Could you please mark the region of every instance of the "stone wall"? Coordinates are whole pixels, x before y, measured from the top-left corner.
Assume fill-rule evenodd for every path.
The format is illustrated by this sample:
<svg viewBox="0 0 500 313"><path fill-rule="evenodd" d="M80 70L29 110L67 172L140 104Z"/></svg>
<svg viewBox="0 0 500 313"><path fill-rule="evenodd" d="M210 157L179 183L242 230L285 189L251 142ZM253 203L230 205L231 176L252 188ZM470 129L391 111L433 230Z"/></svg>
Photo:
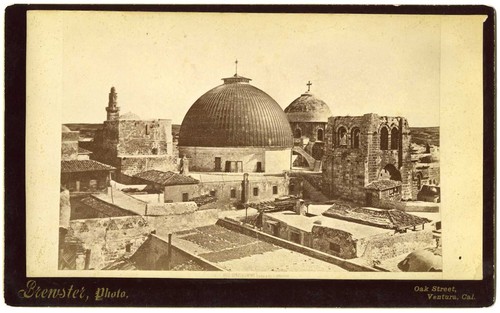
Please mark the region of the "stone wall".
<svg viewBox="0 0 500 313"><path fill-rule="evenodd" d="M226 161L231 162L242 162L237 171L250 173L257 172L258 167L257 163L261 162L261 171L269 173L281 173L285 170L290 170L291 154L291 149L285 149L281 148L277 149L267 149L260 147L229 147L225 148L213 147L178 147L180 157L186 156L189 160L190 167L190 171L199 172L222 172L226 171ZM220 167L217 171L216 169L215 157L221 158Z"/></svg>
<svg viewBox="0 0 500 313"><path fill-rule="evenodd" d="M145 215L153 216L170 215L190 214L196 211L198 208L195 202L179 202L175 203L146 203L146 211Z"/></svg>
<svg viewBox="0 0 500 313"><path fill-rule="evenodd" d="M154 229L146 219L140 216L130 216L126 217L103 218L80 220L72 220L70 223L70 228L68 237L77 237L83 244L84 249L91 249L89 269L100 269L113 262L118 258L122 256L130 256L138 249L147 238L150 232ZM131 248L127 253L127 244Z"/></svg>
<svg viewBox="0 0 500 313"><path fill-rule="evenodd" d="M174 156L164 155L145 155L143 156L138 156L122 157L117 159L118 167L123 174L130 176L146 171L150 170L169 171L178 171L178 158Z"/></svg>
<svg viewBox="0 0 500 313"><path fill-rule="evenodd" d="M329 228L324 226L314 225L312 229L312 248L326 253L340 257L346 259L351 259L357 257L357 251L356 240L352 238L352 234L341 230ZM332 244L336 246L339 250L331 249Z"/></svg>
<svg viewBox="0 0 500 313"><path fill-rule="evenodd" d="M146 218L156 231L158 235L165 237L170 233L176 232L203 226L211 225L215 224L218 218L218 209L208 209L206 210L199 210L194 212L183 214L178 214L158 216L147 216Z"/></svg>
<svg viewBox="0 0 500 313"><path fill-rule="evenodd" d="M118 155L172 155L173 151L171 121L162 119L156 120L119 120L118 129L119 134L118 138L117 149Z"/></svg>
<svg viewBox="0 0 500 313"><path fill-rule="evenodd" d="M409 253L413 251L436 245L431 229L426 230L419 230L415 231L409 230L405 233L383 234L374 236L364 239L359 240L357 250L358 248L358 256L370 262L374 260L383 260L395 257Z"/></svg>

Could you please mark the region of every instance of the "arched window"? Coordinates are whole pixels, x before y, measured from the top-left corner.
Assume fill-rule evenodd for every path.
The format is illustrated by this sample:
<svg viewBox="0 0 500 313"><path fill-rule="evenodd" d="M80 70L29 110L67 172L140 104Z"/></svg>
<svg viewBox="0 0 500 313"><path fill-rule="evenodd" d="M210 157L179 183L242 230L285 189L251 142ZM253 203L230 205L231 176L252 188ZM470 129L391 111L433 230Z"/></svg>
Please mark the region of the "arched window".
<svg viewBox="0 0 500 313"><path fill-rule="evenodd" d="M300 128L296 128L294 132L294 138L301 138L302 135L301 130Z"/></svg>
<svg viewBox="0 0 500 313"><path fill-rule="evenodd" d="M388 130L386 127L382 127L380 131L380 149L383 150L387 150L388 148Z"/></svg>
<svg viewBox="0 0 500 313"><path fill-rule="evenodd" d="M360 136L360 132L359 128L356 127L352 129L351 134L351 147L354 148L359 148Z"/></svg>
<svg viewBox="0 0 500 313"><path fill-rule="evenodd" d="M391 149L398 149L399 145L399 133L398 129L394 127L391 131Z"/></svg>
<svg viewBox="0 0 500 313"><path fill-rule="evenodd" d="M347 131L345 127L340 127L337 132L338 136L337 138L337 142L338 146L347 146Z"/></svg>
<svg viewBox="0 0 500 313"><path fill-rule="evenodd" d="M317 130L317 140L319 141L323 141L324 139L324 133L323 128L322 130L321 128Z"/></svg>

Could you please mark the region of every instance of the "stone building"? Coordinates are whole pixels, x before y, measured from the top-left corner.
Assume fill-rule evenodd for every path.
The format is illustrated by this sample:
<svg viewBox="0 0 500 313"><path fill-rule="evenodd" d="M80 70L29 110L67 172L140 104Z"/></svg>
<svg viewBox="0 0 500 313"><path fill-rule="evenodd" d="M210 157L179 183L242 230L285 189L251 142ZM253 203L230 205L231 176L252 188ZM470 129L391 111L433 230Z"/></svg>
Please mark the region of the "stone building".
<svg viewBox="0 0 500 313"><path fill-rule="evenodd" d="M326 140L325 169L323 173L324 180L323 191L331 197L344 198L365 204L367 197L371 197L371 193L367 196L367 186L374 181L383 180L399 181L401 185L401 200L407 200L412 198L412 172L413 168L410 151L410 130L407 120L402 117L395 117L379 116L375 114L366 114L362 116L337 116L329 118L328 130Z"/></svg>
<svg viewBox="0 0 500 313"><path fill-rule="evenodd" d="M334 205L321 215L305 214L289 211L272 212L263 214L262 228L265 233L345 259L362 258L370 261L376 259L387 259L422 248L431 246L435 243L431 227L425 228L425 224L430 224L430 220L397 210L388 210L361 208L339 207Z"/></svg>
<svg viewBox="0 0 500 313"><path fill-rule="evenodd" d="M93 160L89 160L88 155L90 152L79 147L79 132L70 130L67 126L62 125L61 144L61 185L70 191L72 195L79 193L87 193L102 192L106 191L110 174L114 172L115 168L106 164Z"/></svg>
<svg viewBox="0 0 500 313"><path fill-rule="evenodd" d="M172 170L177 170L177 156L173 154L172 131L172 127L171 120L165 119L142 119L137 115L133 113L119 114L120 107L117 106L117 93L113 86L109 95L109 103L106 109L107 113L107 119L103 124L102 129L96 132L94 140L95 149L94 158L102 162L112 165L118 169L117 178L118 181L127 181L126 178L137 173L153 169L165 171Z"/></svg>
<svg viewBox="0 0 500 313"><path fill-rule="evenodd" d="M163 197L165 202L182 202L191 201L198 197L207 195L216 198L216 202L219 208L226 209L237 206L242 203L255 202L273 200L278 197L288 194L289 177L285 175L267 174L250 174L222 173L218 174L212 173L198 173L187 176L171 172L163 172L153 170L134 175L135 183L146 184L151 188L164 193Z"/></svg>
<svg viewBox="0 0 500 313"><path fill-rule="evenodd" d="M263 91L249 84L251 79L236 75L223 79L224 83L203 94L191 107L185 116L180 129L178 147L180 157L189 158L190 170L196 172L247 172L281 173L291 168L291 152L293 144L292 133L286 115L276 101Z"/></svg>
<svg viewBox="0 0 500 313"><path fill-rule="evenodd" d="M310 159L304 153L304 151L315 160L321 160L324 153L324 142L328 124L328 118L332 115L329 107L324 101L314 96L310 91L311 84L309 81L307 91L297 98L284 110L290 123L294 138L294 155L297 155L294 162L295 166L308 167L313 168L314 164L310 164Z"/></svg>
<svg viewBox="0 0 500 313"><path fill-rule="evenodd" d="M371 183L366 186L366 200L365 205L372 207L385 207L385 201L390 201L397 202L401 200L401 182L394 180L378 180Z"/></svg>

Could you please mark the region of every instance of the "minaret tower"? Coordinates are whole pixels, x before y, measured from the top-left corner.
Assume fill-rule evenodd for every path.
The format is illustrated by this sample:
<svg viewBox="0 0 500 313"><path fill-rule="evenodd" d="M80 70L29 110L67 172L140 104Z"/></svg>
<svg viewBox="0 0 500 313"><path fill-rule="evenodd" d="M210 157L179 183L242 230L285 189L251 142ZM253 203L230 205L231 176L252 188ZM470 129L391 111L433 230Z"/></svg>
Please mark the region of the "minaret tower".
<svg viewBox="0 0 500 313"><path fill-rule="evenodd" d="M111 121L120 119L119 118L119 111L120 109L117 105L117 94L115 90L115 87L112 87L109 94L109 100L107 108L106 106L107 116L107 121Z"/></svg>

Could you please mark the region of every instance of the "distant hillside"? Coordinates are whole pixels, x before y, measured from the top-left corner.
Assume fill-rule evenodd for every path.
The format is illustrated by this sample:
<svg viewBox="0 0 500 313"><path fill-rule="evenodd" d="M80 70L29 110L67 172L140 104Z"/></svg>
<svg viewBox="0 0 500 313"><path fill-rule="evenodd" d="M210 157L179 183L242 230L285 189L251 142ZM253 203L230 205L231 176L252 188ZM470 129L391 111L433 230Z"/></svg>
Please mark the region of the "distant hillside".
<svg viewBox="0 0 500 313"><path fill-rule="evenodd" d="M102 123L70 123L66 124L63 125L65 125L73 131L80 131L80 137L85 138L94 138L94 135L96 131L102 127Z"/></svg>
<svg viewBox="0 0 500 313"><path fill-rule="evenodd" d="M412 142L421 145L429 144L439 146L439 127L410 127L411 130ZM70 123L65 125L73 131L80 131L80 136L84 138L94 138L95 131L103 126L101 123ZM181 124L172 124L172 133L174 136L179 134Z"/></svg>
<svg viewBox="0 0 500 313"><path fill-rule="evenodd" d="M94 138L94 135L96 131L102 127L102 123L70 123L66 124L63 125L65 125L73 131L80 131L80 137L87 138ZM179 133L181 125L176 124L172 124L172 133L174 136Z"/></svg>
<svg viewBox="0 0 500 313"><path fill-rule="evenodd" d="M411 132L411 136L412 142L413 142L420 145L426 145L424 144L428 143L431 145L439 146L439 127L410 127Z"/></svg>

